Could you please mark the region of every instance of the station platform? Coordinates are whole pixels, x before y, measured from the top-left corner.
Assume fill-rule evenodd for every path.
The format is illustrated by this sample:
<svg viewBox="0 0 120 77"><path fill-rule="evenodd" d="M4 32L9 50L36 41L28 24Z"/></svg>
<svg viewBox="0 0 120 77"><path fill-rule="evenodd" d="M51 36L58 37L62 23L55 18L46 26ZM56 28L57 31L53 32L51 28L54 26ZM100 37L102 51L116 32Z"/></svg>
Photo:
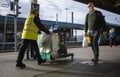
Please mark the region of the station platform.
<svg viewBox="0 0 120 77"><path fill-rule="evenodd" d="M73 53L74 53L74 58L72 61L70 57L58 59L56 60L51 64L49 61L43 64L39 65L37 65L37 61L33 59L27 60L25 56L23 62L25 63L27 67L23 69L17 68L15 66L18 52L12 52L0 53L0 77L120 77L120 46L110 48L109 46L100 46L100 62L99 60L98 64L95 64L90 61L93 57L93 56L92 52L91 47L85 48L68 48L68 52Z"/></svg>

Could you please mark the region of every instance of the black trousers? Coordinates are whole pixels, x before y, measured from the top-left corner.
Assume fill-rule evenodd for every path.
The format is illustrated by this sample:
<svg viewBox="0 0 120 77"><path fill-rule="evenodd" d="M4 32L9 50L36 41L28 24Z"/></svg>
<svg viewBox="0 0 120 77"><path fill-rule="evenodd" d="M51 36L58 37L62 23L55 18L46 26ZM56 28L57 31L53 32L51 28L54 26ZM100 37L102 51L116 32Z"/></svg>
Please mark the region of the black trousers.
<svg viewBox="0 0 120 77"><path fill-rule="evenodd" d="M91 40L91 45L93 52L94 56L97 57L99 56L99 47L98 42L101 32L102 31L95 31L92 33L87 34L90 36Z"/></svg>
<svg viewBox="0 0 120 77"><path fill-rule="evenodd" d="M22 42L22 43L20 47L18 55L17 62L20 62L21 63L24 57L26 48L27 48L30 43L32 45L34 50L36 54L36 58L37 56L38 60L42 60L40 54L39 55L39 50L38 45L36 40L23 39Z"/></svg>

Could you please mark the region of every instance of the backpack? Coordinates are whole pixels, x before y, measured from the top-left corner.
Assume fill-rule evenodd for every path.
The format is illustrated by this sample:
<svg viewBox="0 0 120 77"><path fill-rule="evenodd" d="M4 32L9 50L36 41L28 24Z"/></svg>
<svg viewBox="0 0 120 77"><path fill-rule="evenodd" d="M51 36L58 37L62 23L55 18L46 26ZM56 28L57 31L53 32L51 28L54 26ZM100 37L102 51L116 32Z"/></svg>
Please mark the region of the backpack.
<svg viewBox="0 0 120 77"><path fill-rule="evenodd" d="M106 26L105 15L104 17L100 11L95 11L97 17L98 15L99 19L99 22L100 20L102 30L106 31Z"/></svg>

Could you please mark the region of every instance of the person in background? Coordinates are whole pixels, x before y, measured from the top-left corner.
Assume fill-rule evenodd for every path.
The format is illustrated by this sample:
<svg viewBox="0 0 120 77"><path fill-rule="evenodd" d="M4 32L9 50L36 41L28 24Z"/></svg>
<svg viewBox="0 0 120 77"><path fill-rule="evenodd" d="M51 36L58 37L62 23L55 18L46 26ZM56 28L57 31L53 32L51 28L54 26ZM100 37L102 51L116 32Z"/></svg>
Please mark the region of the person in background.
<svg viewBox="0 0 120 77"><path fill-rule="evenodd" d="M23 30L22 35L22 43L20 47L17 60L16 67L25 68L26 66L22 61L24 57L25 51L28 45L31 44L33 46L34 50L36 52L37 62L38 60L38 65L41 65L39 64L44 63L44 59L43 61L40 55L38 46L37 41L38 33L39 31L43 31L48 34L50 34L50 32L41 24L39 16L39 10L37 8L33 8L30 12L30 13L26 19Z"/></svg>
<svg viewBox="0 0 120 77"><path fill-rule="evenodd" d="M88 35L91 39L91 45L93 52L94 56L92 60L90 61L97 62L98 62L99 58L99 49L98 40L101 33L102 31L105 36L106 34L106 28L105 21L103 21L104 19L104 17L101 12L94 9L94 3L93 2L89 2L88 5L89 11L87 15L86 16L85 24L84 28L85 32L85 36L86 36Z"/></svg>
<svg viewBox="0 0 120 77"><path fill-rule="evenodd" d="M111 28L109 32L109 37L110 43L110 47L112 47L113 43L116 47L117 46L116 41L116 36L115 29L113 28Z"/></svg>

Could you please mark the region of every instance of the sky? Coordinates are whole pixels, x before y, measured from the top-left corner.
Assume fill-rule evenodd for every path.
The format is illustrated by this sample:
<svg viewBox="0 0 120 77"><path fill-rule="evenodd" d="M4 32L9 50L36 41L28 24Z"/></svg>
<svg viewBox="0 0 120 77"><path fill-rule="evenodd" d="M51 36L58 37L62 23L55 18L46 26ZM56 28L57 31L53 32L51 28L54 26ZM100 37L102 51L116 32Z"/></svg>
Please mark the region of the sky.
<svg viewBox="0 0 120 77"><path fill-rule="evenodd" d="M40 18L41 20L45 20L56 21L56 14L58 14L58 21L61 22L65 22L72 23L72 13L71 15L72 11L74 13L73 17L74 19L73 23L82 24L84 24L86 15L88 13L88 9L86 4L81 3L71 0L38 0L38 4L40 4ZM107 11L97 8L94 9L101 11L102 13L105 17L106 22L110 23L114 23L115 24L120 25L120 15ZM19 6L21 6L20 12L22 13L18 16L21 17L26 18L28 15L30 10L31 4L30 0L19 0ZM15 12L9 10L10 7L9 4L10 1L15 1L13 0L0 0L0 13L1 15L5 15L9 13L13 13L12 14ZM77 35L81 35L85 33L84 32L83 30L77 30ZM75 31L74 34L75 36Z"/></svg>
<svg viewBox="0 0 120 77"><path fill-rule="evenodd" d="M47 20L56 21L56 14L58 14L58 21L63 22L67 22L71 23L72 21L72 13L71 15L72 11L74 13L73 17L74 15L74 21L72 22L80 24L84 24L85 20L85 17L88 12L88 9L86 4L81 3L71 0L38 0L38 4L40 4L40 19L43 20ZM120 26L120 15L107 11L97 8L94 9L101 11L105 17L105 18L108 23L112 23L119 24ZM31 4L30 0L19 0L19 4L21 7L20 12L22 13L18 16L20 17L22 17L26 18L29 13ZM10 0L0 0L0 14L3 15L10 13L14 13L9 10L9 2ZM12 1L14 0L11 0Z"/></svg>

